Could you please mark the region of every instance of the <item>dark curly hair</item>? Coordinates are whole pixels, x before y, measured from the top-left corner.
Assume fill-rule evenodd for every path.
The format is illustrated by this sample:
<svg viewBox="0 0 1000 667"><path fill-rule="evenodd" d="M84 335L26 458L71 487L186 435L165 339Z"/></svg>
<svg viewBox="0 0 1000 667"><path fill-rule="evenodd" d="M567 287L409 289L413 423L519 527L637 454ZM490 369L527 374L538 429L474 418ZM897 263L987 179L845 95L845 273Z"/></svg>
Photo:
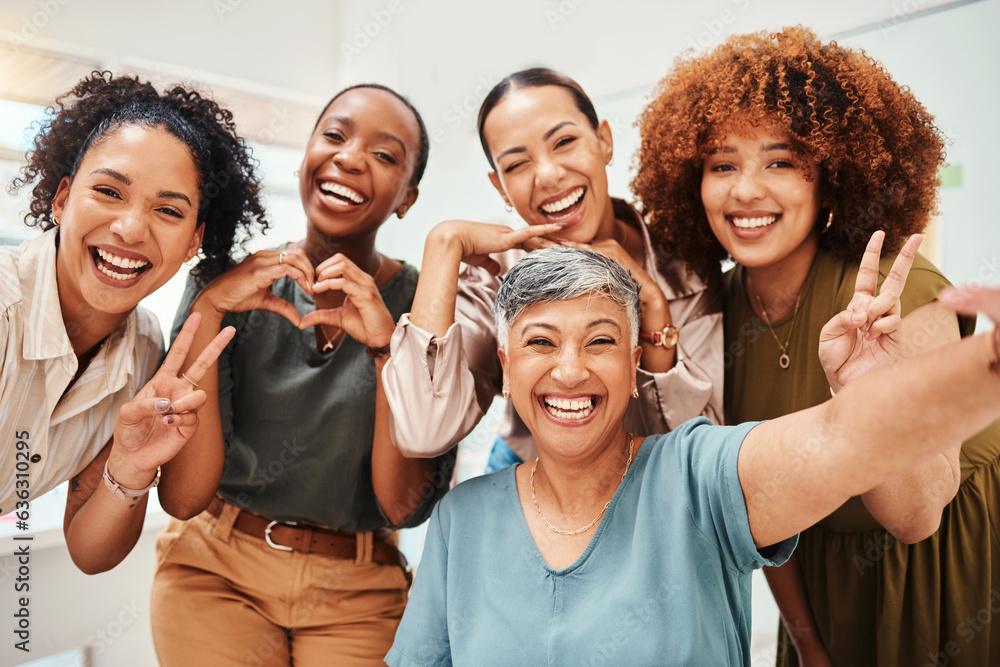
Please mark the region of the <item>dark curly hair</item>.
<svg viewBox="0 0 1000 667"><path fill-rule="evenodd" d="M347 92L359 88L367 88L381 90L389 93L402 102L413 114L417 122L419 130L419 146L413 175L410 182L410 186L417 186L422 178L427 164L429 153L429 138L427 130L421 115L408 99L394 90L384 85L373 83L354 84L343 89L331 98L320 113L314 126L314 131L331 105L340 97Z"/></svg>
<svg viewBox="0 0 1000 667"><path fill-rule="evenodd" d="M151 84L132 76L114 76L108 71L95 71L69 91L58 97L40 126L21 172L11 185L12 192L34 182L29 211L25 216L25 224L47 230L54 226L51 203L64 176L72 180L86 152L119 127L126 125L163 128L188 146L199 174L200 197L198 222L206 224L201 248L202 260L190 271L200 287L235 264L233 254L237 247L245 252L245 244L256 231L265 231L268 226L260 199L261 186L255 171L257 163L245 141L237 135L231 112L195 91L176 86L160 95Z"/></svg>
<svg viewBox="0 0 1000 667"><path fill-rule="evenodd" d="M705 55L681 55L653 94L652 100L636 121L641 136L636 175L631 185L649 220L656 243L690 261L722 261L728 254L711 232L700 196L703 161L729 133L752 133L756 128L776 126L788 134L793 150L811 155L820 163L821 223L833 212L833 226L819 237L820 245L846 257L860 257L871 234L880 228L886 232L885 249L895 252L910 234L922 231L936 205L939 167L944 161L944 142L930 115L908 89L895 83L884 69L861 50L844 48L833 42L822 44L813 32L799 26L778 32L735 36Z"/></svg>

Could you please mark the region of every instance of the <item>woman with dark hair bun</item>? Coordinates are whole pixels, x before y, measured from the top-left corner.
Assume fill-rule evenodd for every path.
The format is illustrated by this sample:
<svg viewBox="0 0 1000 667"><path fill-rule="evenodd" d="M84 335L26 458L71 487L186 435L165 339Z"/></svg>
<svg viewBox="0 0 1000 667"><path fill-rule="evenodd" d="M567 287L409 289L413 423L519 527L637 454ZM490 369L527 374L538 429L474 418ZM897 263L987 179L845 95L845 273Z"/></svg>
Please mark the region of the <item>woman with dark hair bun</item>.
<svg viewBox="0 0 1000 667"><path fill-rule="evenodd" d="M410 580L407 562L395 545L394 529L420 524L447 487L455 457L404 459L390 442L381 374L397 319L411 307L418 271L377 251L376 234L390 216L404 217L416 201L430 146L421 117L403 96L379 84L362 84L339 92L321 113L308 142L299 172L300 195L306 219L304 239L255 253L204 287L190 280L178 311L174 329L190 314L201 313L205 321L188 355L192 359L217 331L230 324L238 335L201 382L209 397L202 414L203 426L167 471L186 482L161 495L161 503L175 518L157 541L158 562L151 602L154 641L160 664L167 666L252 664L287 665L371 665L388 651L407 599Z"/></svg>
<svg viewBox="0 0 1000 667"><path fill-rule="evenodd" d="M159 370L163 340L155 317L137 305L203 249L205 257L195 270L205 280L229 263L237 233L265 227L253 162L245 143L236 135L229 112L193 91L178 87L163 93L133 77L116 77L97 71L60 98L43 121L14 190L34 183L26 223L45 232L19 247L0 249L0 354L1 436L5 445L0 512L27 511L30 499L72 477L64 522L67 544L75 563L87 573L106 571L122 560L140 536L148 490L159 483L159 467L177 454L198 427L198 412L207 397L196 385L233 334L231 330L218 332L185 376L178 373L200 318L191 317ZM174 481L164 475L162 489Z"/></svg>
<svg viewBox="0 0 1000 667"><path fill-rule="evenodd" d="M599 120L594 106L577 82L550 69L534 68L509 75L489 92L479 112L479 136L490 167L489 179L505 203L529 225L523 229L466 221L448 221L435 226L426 240L422 272L412 310L397 329L385 378L393 423L394 443L409 456L431 456L449 450L476 425L501 389L501 375L491 307L504 274L526 251L558 244L590 247L625 266L642 285L642 358L637 391L626 417L630 429L641 434L665 432L700 414L717 421L721 418L721 329L719 267L697 268L670 254L654 253L643 218L630 204L609 194L606 169L614 154L609 123ZM533 439L509 404L487 471L497 470L534 456ZM601 406L565 404L568 413L601 410Z"/></svg>
<svg viewBox="0 0 1000 667"><path fill-rule="evenodd" d="M945 144L930 115L908 89L896 83L881 66L859 50L821 41L802 27L733 37L707 54L682 58L664 79L640 119L642 142L634 188L649 216L659 246L695 261L735 260L737 266L726 275L725 306L726 420L731 423L774 418L820 404L864 371L943 346L973 332L975 319L956 315L936 300L947 280L926 258L917 255L894 317L903 319L895 350L861 351L879 332L873 327L842 338L845 358L864 360L850 372L825 373L823 324L842 309L856 307L857 262L869 237L881 229L888 253L879 266L879 282L889 274L893 257L908 236L924 229L935 206ZM783 567L764 569L782 616L778 664L845 665L1000 664L1000 623L972 633L964 624L985 609L996 608L991 594L1000 584L1000 550L995 537L1000 496L1000 423L963 442L951 443L938 455L853 498L802 535L797 553Z"/></svg>

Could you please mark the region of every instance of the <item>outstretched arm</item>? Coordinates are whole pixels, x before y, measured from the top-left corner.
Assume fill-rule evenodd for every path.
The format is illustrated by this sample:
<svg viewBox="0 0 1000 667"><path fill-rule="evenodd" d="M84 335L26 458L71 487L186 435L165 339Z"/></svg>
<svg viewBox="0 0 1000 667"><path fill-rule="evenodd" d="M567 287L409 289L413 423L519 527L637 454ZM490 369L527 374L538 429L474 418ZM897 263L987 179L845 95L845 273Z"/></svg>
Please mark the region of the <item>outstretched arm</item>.
<svg viewBox="0 0 1000 667"><path fill-rule="evenodd" d="M912 237L899 253L889 274L877 294L879 254L884 233L876 232L867 248L858 273L854 296L847 309L829 322L821 334L819 354L832 389L837 391L848 382L876 368L918 356L960 338L956 314L935 301L925 304L900 320L900 297L920 241L919 235ZM942 447L942 452L889 479L861 496L871 515L897 538L906 543L915 543L937 531L943 509L956 494L960 480L959 459L961 440Z"/></svg>
<svg viewBox="0 0 1000 667"><path fill-rule="evenodd" d="M978 432L1000 415L1000 378L996 370L1000 341L996 335L972 337L898 365L879 369L845 387L835 398L819 406L760 424L749 433L739 453L739 473L755 543L762 548L794 535L830 513L852 496L864 494L890 478L936 455L956 440L961 441Z"/></svg>
<svg viewBox="0 0 1000 667"><path fill-rule="evenodd" d="M198 410L205 404L206 394L179 376L181 364L198 328L200 317L194 314L185 325L158 371L131 401L121 407L112 439L84 471L71 480L64 521L64 532L71 557L81 570L91 574L105 571L117 565L132 549L140 534L145 512L147 494L127 494L122 499L104 487L102 480L105 471L122 487L133 490L146 489L158 474L158 469L177 455L198 429ZM192 374L212 364L232 337L233 329L228 328L217 334L191 367Z"/></svg>

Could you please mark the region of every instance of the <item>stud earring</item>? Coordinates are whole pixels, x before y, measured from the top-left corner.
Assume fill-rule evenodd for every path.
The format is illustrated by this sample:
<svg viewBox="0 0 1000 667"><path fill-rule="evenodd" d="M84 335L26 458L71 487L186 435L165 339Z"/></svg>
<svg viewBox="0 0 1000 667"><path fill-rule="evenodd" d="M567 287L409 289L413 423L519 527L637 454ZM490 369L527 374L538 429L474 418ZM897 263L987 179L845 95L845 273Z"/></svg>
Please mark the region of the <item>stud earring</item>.
<svg viewBox="0 0 1000 667"><path fill-rule="evenodd" d="M505 210L508 212L512 212L513 208L509 201L505 201Z"/></svg>
<svg viewBox="0 0 1000 667"><path fill-rule="evenodd" d="M637 399L639 396L638 390L637 388L633 388L631 393L632 397Z"/></svg>
<svg viewBox="0 0 1000 667"><path fill-rule="evenodd" d="M609 167L613 166L614 162L614 158L612 155L612 158L608 161L607 166Z"/></svg>
<svg viewBox="0 0 1000 667"><path fill-rule="evenodd" d="M300 170L297 169L293 171L293 176L295 177L299 177L300 173Z"/></svg>
<svg viewBox="0 0 1000 667"><path fill-rule="evenodd" d="M505 388L503 389L502 390L502 395L504 399L508 399L509 401L510 396L509 391Z"/></svg>

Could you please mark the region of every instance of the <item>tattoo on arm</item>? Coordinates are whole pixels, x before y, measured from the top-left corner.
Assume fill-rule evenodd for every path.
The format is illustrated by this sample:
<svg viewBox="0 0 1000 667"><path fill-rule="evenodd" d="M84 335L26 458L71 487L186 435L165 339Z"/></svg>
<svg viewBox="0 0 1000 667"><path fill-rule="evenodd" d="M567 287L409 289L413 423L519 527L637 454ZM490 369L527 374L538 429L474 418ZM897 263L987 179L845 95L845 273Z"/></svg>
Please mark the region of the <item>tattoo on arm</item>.
<svg viewBox="0 0 1000 667"><path fill-rule="evenodd" d="M78 475L73 477L70 481L70 488L71 492L75 493L81 491L80 476Z"/></svg>

